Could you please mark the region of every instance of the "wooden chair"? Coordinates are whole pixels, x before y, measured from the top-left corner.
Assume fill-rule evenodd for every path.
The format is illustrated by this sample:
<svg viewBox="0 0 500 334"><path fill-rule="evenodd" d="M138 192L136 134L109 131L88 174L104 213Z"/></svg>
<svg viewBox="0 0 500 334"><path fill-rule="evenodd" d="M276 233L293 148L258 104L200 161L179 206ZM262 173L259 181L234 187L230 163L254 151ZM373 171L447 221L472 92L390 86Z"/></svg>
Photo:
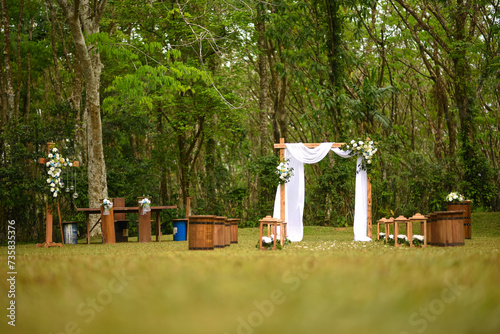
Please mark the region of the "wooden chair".
<svg viewBox="0 0 500 334"><path fill-rule="evenodd" d="M128 242L128 228L129 220L126 219L125 214L126 213L115 213L114 215L115 233L115 240L117 243L120 242ZM114 206L117 207L125 207L125 198L114 198Z"/></svg>

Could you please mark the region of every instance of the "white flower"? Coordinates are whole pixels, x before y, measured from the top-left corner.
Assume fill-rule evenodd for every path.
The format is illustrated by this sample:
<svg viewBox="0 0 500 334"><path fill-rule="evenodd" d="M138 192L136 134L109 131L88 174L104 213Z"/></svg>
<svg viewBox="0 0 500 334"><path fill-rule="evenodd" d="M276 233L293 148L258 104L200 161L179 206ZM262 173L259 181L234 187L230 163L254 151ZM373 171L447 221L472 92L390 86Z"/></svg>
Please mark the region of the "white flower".
<svg viewBox="0 0 500 334"><path fill-rule="evenodd" d="M369 158L367 161L368 164L371 164L371 160Z"/></svg>
<svg viewBox="0 0 500 334"><path fill-rule="evenodd" d="M354 144L355 142L355 140L351 140L351 142L349 143Z"/></svg>
<svg viewBox="0 0 500 334"><path fill-rule="evenodd" d="M46 165L46 167L49 167L50 166L50 162L47 162Z"/></svg>
<svg viewBox="0 0 500 334"><path fill-rule="evenodd" d="M358 141L359 145L363 145L363 141L359 141L359 143Z"/></svg>
<svg viewBox="0 0 500 334"><path fill-rule="evenodd" d="M47 183L51 184L50 183L52 182L50 178L48 178L47 181Z"/></svg>
<svg viewBox="0 0 500 334"><path fill-rule="evenodd" d="M348 145L345 146L347 147L345 148L350 149L350 146Z"/></svg>
<svg viewBox="0 0 500 334"><path fill-rule="evenodd" d="M262 238L262 242L268 244L273 242L273 241L270 237L264 236Z"/></svg>
<svg viewBox="0 0 500 334"><path fill-rule="evenodd" d="M147 198L145 198L139 201L140 206L141 205L149 206L151 203L151 201Z"/></svg>
<svg viewBox="0 0 500 334"><path fill-rule="evenodd" d="M53 158L53 156L50 152L48 155L48 158Z"/></svg>
<svg viewBox="0 0 500 334"><path fill-rule="evenodd" d="M60 157L58 153L55 154L55 158L57 161Z"/></svg>
<svg viewBox="0 0 500 334"><path fill-rule="evenodd" d="M379 235L381 237L385 237L385 233L384 232L380 232Z"/></svg>
<svg viewBox="0 0 500 334"><path fill-rule="evenodd" d="M355 142L353 145L353 149L354 148L358 146Z"/></svg>
<svg viewBox="0 0 500 334"><path fill-rule="evenodd" d="M54 192L53 196L54 198L57 197L57 192Z"/></svg>
<svg viewBox="0 0 500 334"><path fill-rule="evenodd" d="M419 240L420 241L424 241L424 236L422 235L413 235L413 239Z"/></svg>
<svg viewBox="0 0 500 334"><path fill-rule="evenodd" d="M55 146L52 150L53 154L54 153L58 152L58 150Z"/></svg>
<svg viewBox="0 0 500 334"><path fill-rule="evenodd" d="M70 166L68 167L72 167L73 165L74 164L70 162L68 165Z"/></svg>
<svg viewBox="0 0 500 334"><path fill-rule="evenodd" d="M53 192L55 191L55 188L51 188L50 191Z"/></svg>
<svg viewBox="0 0 500 334"><path fill-rule="evenodd" d="M408 239L406 235L400 234L398 235L398 239L402 239L406 241Z"/></svg>

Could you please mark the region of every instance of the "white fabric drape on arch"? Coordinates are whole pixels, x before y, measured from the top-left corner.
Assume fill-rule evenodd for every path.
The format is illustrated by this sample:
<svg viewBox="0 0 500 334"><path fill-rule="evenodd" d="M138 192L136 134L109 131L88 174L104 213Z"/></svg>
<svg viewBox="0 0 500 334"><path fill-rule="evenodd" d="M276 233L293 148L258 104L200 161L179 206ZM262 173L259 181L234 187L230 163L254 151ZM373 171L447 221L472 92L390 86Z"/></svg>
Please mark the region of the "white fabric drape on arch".
<svg viewBox="0 0 500 334"><path fill-rule="evenodd" d="M285 187L286 196L285 207L285 220L287 223L287 237L292 241L301 241L303 238L303 215L305 190L304 171L304 163L310 164L320 162L326 155L331 150L338 155L344 158L350 157L350 151L345 152L337 148L332 148L332 143L322 143L318 147L309 149L302 143L286 144L285 155L285 160L289 160L289 164L293 169L293 175ZM354 241L372 241L366 234L367 220L367 175L365 170L361 170L361 158L357 159L357 169L355 199L354 230ZM273 218L281 218L281 203L280 205L281 184L277 190L275 200Z"/></svg>

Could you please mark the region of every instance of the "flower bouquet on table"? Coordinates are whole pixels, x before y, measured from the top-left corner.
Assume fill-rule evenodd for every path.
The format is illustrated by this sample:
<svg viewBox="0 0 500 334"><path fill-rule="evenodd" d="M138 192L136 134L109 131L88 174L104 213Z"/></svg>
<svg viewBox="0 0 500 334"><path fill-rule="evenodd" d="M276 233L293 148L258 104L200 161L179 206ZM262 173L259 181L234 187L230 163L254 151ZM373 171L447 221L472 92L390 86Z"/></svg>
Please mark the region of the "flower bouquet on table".
<svg viewBox="0 0 500 334"><path fill-rule="evenodd" d="M281 161L277 167L277 173L279 177L279 183L281 184L289 182L291 177L293 176L293 168L289 166L289 160L285 160L287 161L282 162Z"/></svg>
<svg viewBox="0 0 500 334"><path fill-rule="evenodd" d="M351 140L350 143L345 143L339 148L344 151L351 151L352 154L363 158L361 164L361 169L366 171L370 167L373 161L374 154L378 151L377 143L368 138L365 140Z"/></svg>
<svg viewBox="0 0 500 334"><path fill-rule="evenodd" d="M150 209L151 205L151 201L146 197L145 197L138 202L142 209L142 215L144 215L148 212L152 210Z"/></svg>
<svg viewBox="0 0 500 334"><path fill-rule="evenodd" d="M109 210L113 207L113 203L109 199L105 198L102 203L103 209L103 215L109 215Z"/></svg>

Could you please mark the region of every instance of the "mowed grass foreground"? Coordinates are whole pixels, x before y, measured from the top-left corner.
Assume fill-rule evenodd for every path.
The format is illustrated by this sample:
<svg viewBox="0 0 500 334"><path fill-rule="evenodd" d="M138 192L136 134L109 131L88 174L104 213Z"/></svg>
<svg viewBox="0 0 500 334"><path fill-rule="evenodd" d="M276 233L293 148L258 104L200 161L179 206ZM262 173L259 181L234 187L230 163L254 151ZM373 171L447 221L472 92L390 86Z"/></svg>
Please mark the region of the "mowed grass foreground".
<svg viewBox="0 0 500 334"><path fill-rule="evenodd" d="M473 238L462 247L395 248L382 242L354 243L352 228L342 230L323 227L306 227L304 241L290 245L281 251L261 251L255 248L258 238L258 229L239 229L239 244L215 251L188 251L187 242L172 242L172 236L164 236L161 243L140 244L133 242L112 245L94 244L66 245L62 248L38 249L33 245L18 245L16 251L17 280L16 285L16 327L7 326L5 301L0 333L279 333L500 333L500 213L473 214ZM8 284L5 278L0 285L2 300L7 297ZM7 247L0 247L2 261L7 268Z"/></svg>

